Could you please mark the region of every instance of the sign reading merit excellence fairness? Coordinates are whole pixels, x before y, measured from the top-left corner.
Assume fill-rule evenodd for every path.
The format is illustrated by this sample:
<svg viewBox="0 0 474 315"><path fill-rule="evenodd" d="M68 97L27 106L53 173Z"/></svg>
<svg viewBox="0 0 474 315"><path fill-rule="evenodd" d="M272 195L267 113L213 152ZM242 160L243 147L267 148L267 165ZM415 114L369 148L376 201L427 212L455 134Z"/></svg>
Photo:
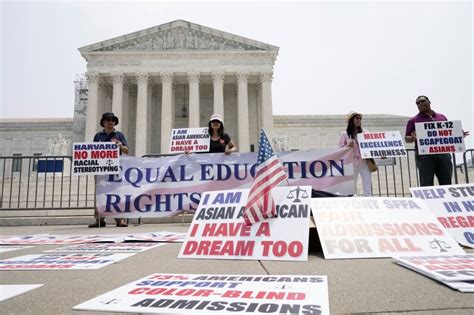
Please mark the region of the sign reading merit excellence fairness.
<svg viewBox="0 0 474 315"><path fill-rule="evenodd" d="M118 145L112 142L93 142L89 143L73 143L73 164L72 169L74 175L95 175L118 174L120 173L119 149Z"/></svg>
<svg viewBox="0 0 474 315"><path fill-rule="evenodd" d="M208 128L201 127L199 128L191 128L173 129L171 135L170 145L169 152L172 153L195 152L209 152L210 147L210 137L209 133Z"/></svg>
<svg viewBox="0 0 474 315"><path fill-rule="evenodd" d="M314 314L329 314L328 282L327 276L305 275L224 275L202 274L153 274L106 293L74 307L75 310L139 313L181 314Z"/></svg>
<svg viewBox="0 0 474 315"><path fill-rule="evenodd" d="M413 255L466 254L450 234L442 226L420 200L409 198L360 198L318 198L312 199L312 208L313 214L323 250L326 259L353 258L391 257Z"/></svg>
<svg viewBox="0 0 474 315"><path fill-rule="evenodd" d="M461 244L467 247L474 248L474 184L460 184L458 185L422 187L410 188L411 193L414 198L418 198L424 202L429 210L436 216L438 220L449 233Z"/></svg>
<svg viewBox="0 0 474 315"><path fill-rule="evenodd" d="M357 134L361 155L363 159L369 158L392 157L399 157L407 155L401 136L400 131L390 131L386 132L366 132Z"/></svg>
<svg viewBox="0 0 474 315"><path fill-rule="evenodd" d="M465 148L464 139L461 121L432 121L430 122L423 122L415 124L418 152L421 155L435 154L459 152L464 152Z"/></svg>
<svg viewBox="0 0 474 315"><path fill-rule="evenodd" d="M235 259L272 260L306 261L308 252L309 219L311 195L311 186L290 186L288 187L276 187L272 192L276 207L278 217L264 220L248 226L244 223L243 215L244 207L247 201L249 190L236 190L205 192L188 231L188 236L181 248L179 258Z"/></svg>

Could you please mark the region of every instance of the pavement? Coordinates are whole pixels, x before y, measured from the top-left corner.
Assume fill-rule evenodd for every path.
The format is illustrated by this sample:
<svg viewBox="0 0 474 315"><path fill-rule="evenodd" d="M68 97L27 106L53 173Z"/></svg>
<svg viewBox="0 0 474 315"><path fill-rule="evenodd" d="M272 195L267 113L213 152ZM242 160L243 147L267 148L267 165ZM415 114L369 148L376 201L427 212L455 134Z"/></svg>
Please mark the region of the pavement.
<svg viewBox="0 0 474 315"><path fill-rule="evenodd" d="M0 284L44 284L44 286L4 301L0 303L0 314L106 314L106 312L89 312L72 310L72 307L104 293L151 274L160 272L168 273L216 274L242 275L246 274L271 275L328 275L330 311L334 314L474 314L474 293L461 293L431 279L399 266L391 258L379 259L324 260L313 231L310 236L310 252L307 262L293 262L181 259L177 258L181 243L172 243L143 252L98 270L23 271L0 271ZM0 235L16 235L48 233L53 234L107 234L155 232L160 231L187 232L190 223L148 224L118 228L113 226L97 229L90 229L85 225L11 226L0 226ZM0 260L30 254L39 254L46 250L60 247L60 245L34 245L34 247L0 254ZM474 250L466 249L466 253L474 253Z"/></svg>

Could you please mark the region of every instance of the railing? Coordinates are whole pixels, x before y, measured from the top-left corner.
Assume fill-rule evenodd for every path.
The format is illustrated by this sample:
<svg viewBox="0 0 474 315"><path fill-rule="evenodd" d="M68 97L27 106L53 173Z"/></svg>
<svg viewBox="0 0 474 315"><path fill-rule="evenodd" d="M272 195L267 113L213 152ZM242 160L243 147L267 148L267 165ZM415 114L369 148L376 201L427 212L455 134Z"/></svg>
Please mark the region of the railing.
<svg viewBox="0 0 474 315"><path fill-rule="evenodd" d="M93 209L95 204L95 184L93 176L76 176L72 174L71 156L9 156L0 158L0 206L1 210L76 209ZM385 196L406 197L410 196L409 187L419 186L419 179L414 156L416 152L412 149L408 149L408 156L403 158L394 158L395 162L388 165L380 166L372 178L374 196ZM474 167L473 163L474 149L469 149L463 155L461 163L457 164L456 155L452 155L454 169L453 176L453 183L469 183L470 178L474 178ZM153 157L168 156L156 154L143 157Z"/></svg>

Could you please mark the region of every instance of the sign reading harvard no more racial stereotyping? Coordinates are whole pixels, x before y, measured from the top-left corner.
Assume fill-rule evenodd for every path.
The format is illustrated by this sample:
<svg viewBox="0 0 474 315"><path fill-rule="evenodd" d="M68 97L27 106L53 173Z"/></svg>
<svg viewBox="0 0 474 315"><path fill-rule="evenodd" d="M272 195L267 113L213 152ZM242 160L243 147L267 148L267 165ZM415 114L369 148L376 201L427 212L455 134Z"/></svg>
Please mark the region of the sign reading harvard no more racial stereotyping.
<svg viewBox="0 0 474 315"><path fill-rule="evenodd" d="M410 188L413 198L419 198L436 217L446 230L461 244L467 247L474 248L474 184L461 184L457 185L422 187L416 187Z"/></svg>
<svg viewBox="0 0 474 315"><path fill-rule="evenodd" d="M389 257L415 255L437 255L441 253L452 254L466 254L453 238L436 219L420 200L409 198L360 198L318 198L312 199L312 208L313 214L323 250L325 259Z"/></svg>
<svg viewBox="0 0 474 315"><path fill-rule="evenodd" d="M306 261L308 253L308 244L311 186L290 186L288 187L277 187L271 191L275 202L278 217L264 220L248 226L244 223L243 213L249 190L237 190L206 192L203 196L188 232L188 237L181 247L179 258L235 259L272 260Z"/></svg>
<svg viewBox="0 0 474 315"><path fill-rule="evenodd" d="M210 137L209 133L208 128L201 127L199 128L191 128L173 129L171 135L170 145L169 152L172 153L195 152L209 152L210 146Z"/></svg>
<svg viewBox="0 0 474 315"><path fill-rule="evenodd" d="M94 142L90 143L73 143L73 164L72 169L74 175L95 175L120 174L120 163L119 158L120 154L118 145L112 142Z"/></svg>
<svg viewBox="0 0 474 315"><path fill-rule="evenodd" d="M407 155L401 136L400 131L389 131L385 132L366 132L357 134L361 155L363 159L370 158L393 157L399 157Z"/></svg>
<svg viewBox="0 0 474 315"><path fill-rule="evenodd" d="M448 153L461 152L465 151L464 139L461 121L433 121L429 122L415 123L416 134L417 140L418 154L423 155Z"/></svg>
<svg viewBox="0 0 474 315"><path fill-rule="evenodd" d="M285 275L226 275L204 274L153 274L125 285L74 307L77 310L140 313L182 314L329 314L328 284L327 276Z"/></svg>

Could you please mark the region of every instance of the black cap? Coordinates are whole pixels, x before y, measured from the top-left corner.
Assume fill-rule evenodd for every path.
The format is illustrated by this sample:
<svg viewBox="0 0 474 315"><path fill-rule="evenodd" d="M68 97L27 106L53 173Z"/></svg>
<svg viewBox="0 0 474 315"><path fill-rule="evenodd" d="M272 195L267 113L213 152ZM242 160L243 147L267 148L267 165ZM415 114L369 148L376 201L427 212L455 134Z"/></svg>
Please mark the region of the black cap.
<svg viewBox="0 0 474 315"><path fill-rule="evenodd" d="M105 119L112 118L114 121L116 126L117 125L119 124L119 119L111 112L107 112L102 114L102 117L100 121L100 124L103 128L104 126L103 122Z"/></svg>

